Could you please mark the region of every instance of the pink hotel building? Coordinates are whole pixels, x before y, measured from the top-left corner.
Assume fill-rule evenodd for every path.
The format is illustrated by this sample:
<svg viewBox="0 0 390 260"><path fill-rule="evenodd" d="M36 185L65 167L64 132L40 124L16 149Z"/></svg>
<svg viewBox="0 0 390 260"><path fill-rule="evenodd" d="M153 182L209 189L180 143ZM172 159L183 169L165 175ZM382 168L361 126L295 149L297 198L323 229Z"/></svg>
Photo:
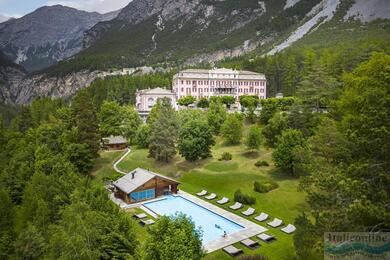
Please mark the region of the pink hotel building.
<svg viewBox="0 0 390 260"><path fill-rule="evenodd" d="M221 68L219 69L206 70L196 69L190 69L181 71L173 76L173 85L172 89L175 94L177 99L179 99L184 96L192 96L196 98L216 96L223 96L225 95L234 96L238 102L241 95L255 95L262 99L266 99L266 79L263 74L247 71L240 71L229 69Z"/></svg>

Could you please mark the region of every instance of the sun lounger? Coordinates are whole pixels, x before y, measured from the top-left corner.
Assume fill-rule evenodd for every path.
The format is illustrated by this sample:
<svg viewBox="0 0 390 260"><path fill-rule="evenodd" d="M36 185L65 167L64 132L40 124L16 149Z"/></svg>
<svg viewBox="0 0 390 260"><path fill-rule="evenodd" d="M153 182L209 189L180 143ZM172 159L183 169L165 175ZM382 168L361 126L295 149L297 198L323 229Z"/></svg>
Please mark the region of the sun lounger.
<svg viewBox="0 0 390 260"><path fill-rule="evenodd" d="M241 241L240 242L240 243L251 249L254 249L259 247L260 246L258 242L256 241L254 241L250 239L245 239Z"/></svg>
<svg viewBox="0 0 390 260"><path fill-rule="evenodd" d="M256 236L263 241L269 243L267 242L272 242L273 240L277 240L276 239L274 236L266 234L267 233L263 233Z"/></svg>
<svg viewBox="0 0 390 260"><path fill-rule="evenodd" d="M205 196L208 192L206 190L202 190L202 191L195 194L198 196Z"/></svg>
<svg viewBox="0 0 390 260"><path fill-rule="evenodd" d="M140 213L142 214L136 214L132 216L137 219L142 219L147 217L148 216L144 213Z"/></svg>
<svg viewBox="0 0 390 260"><path fill-rule="evenodd" d="M268 220L268 214L262 212L259 216L255 217L255 221L256 220L261 222L266 220L267 218Z"/></svg>
<svg viewBox="0 0 390 260"><path fill-rule="evenodd" d="M281 229L282 231L288 234L289 234L293 233L296 229L296 227L294 225L290 224L287 225L287 226Z"/></svg>
<svg viewBox="0 0 390 260"><path fill-rule="evenodd" d="M212 200L216 198L218 196L214 193L211 194L205 197L207 200Z"/></svg>
<svg viewBox="0 0 390 260"><path fill-rule="evenodd" d="M247 210L242 212L243 215L248 216L253 215L255 211L256 210L252 208L248 208Z"/></svg>
<svg viewBox="0 0 390 260"><path fill-rule="evenodd" d="M236 256L244 252L240 249L239 249L232 245L231 245L229 246L228 246L224 248L223 247L223 251L224 251L230 255L232 256Z"/></svg>
<svg viewBox="0 0 390 260"><path fill-rule="evenodd" d="M276 227L278 227L282 225L283 223L283 221L277 218L276 218L272 221L267 223L268 225L275 228Z"/></svg>
<svg viewBox="0 0 390 260"><path fill-rule="evenodd" d="M217 203L223 205L221 204L225 204L229 202L229 199L225 197L221 198L223 199L217 201Z"/></svg>
<svg viewBox="0 0 390 260"><path fill-rule="evenodd" d="M143 227L144 226L151 225L155 223L155 221L151 219L146 219L148 220L141 220L140 223Z"/></svg>
<svg viewBox="0 0 390 260"><path fill-rule="evenodd" d="M229 208L233 210L237 210L241 208L242 208L242 204L238 202L237 202L233 205L229 206Z"/></svg>

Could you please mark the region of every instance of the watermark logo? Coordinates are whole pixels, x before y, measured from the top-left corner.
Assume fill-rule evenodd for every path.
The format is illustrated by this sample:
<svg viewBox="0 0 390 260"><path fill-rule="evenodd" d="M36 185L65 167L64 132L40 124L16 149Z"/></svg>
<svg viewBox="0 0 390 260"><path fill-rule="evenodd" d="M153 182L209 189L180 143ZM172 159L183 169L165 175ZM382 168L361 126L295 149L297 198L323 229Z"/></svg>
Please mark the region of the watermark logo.
<svg viewBox="0 0 390 260"><path fill-rule="evenodd" d="M390 259L390 233L351 232L325 232L324 237L324 259L351 259L355 260L376 259Z"/></svg>

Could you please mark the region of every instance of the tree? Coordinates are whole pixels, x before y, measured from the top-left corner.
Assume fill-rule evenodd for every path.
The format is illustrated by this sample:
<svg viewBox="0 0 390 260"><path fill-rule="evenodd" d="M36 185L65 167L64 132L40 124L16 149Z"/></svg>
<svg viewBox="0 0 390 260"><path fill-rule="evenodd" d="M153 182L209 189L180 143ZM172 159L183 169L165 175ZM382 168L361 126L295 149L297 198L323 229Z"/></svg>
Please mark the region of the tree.
<svg viewBox="0 0 390 260"><path fill-rule="evenodd" d="M77 169L79 173L87 174L92 170L93 166L93 157L92 157L87 145L85 144L69 144L66 148L65 155L66 153L67 158Z"/></svg>
<svg viewBox="0 0 390 260"><path fill-rule="evenodd" d="M118 136L122 134L121 128L122 124L123 114L122 110L123 111L118 103L114 101L104 101L102 105L98 114L99 122L99 129L102 136L107 137L112 135L113 136Z"/></svg>
<svg viewBox="0 0 390 260"><path fill-rule="evenodd" d="M185 97L181 97L177 102L180 106L188 106L192 104L196 101L196 98L192 96L183 96Z"/></svg>
<svg viewBox="0 0 390 260"><path fill-rule="evenodd" d="M277 107L277 103L276 99L269 99L265 101L262 100L261 105L260 121L261 123L266 125L276 112L278 108Z"/></svg>
<svg viewBox="0 0 390 260"><path fill-rule="evenodd" d="M277 145L272 155L275 165L292 174L295 174L294 169L294 162L295 164L294 155L294 150L304 145L305 141L301 132L295 129L291 129L283 132L278 139Z"/></svg>
<svg viewBox="0 0 390 260"><path fill-rule="evenodd" d="M176 113L172 107L169 100L166 98L158 101L159 105L157 107L156 113L156 117L151 127L151 132L149 148L149 156L158 160L167 162L175 156L176 152L176 143L178 131L178 125L176 115Z"/></svg>
<svg viewBox="0 0 390 260"><path fill-rule="evenodd" d="M265 142L268 147L275 147L278 138L284 130L286 130L288 127L287 117L285 113L279 112L281 113L275 113L273 117L269 120L267 125L263 128L262 133L265 138Z"/></svg>
<svg viewBox="0 0 390 260"><path fill-rule="evenodd" d="M200 108L208 108L209 106L209 102L207 98L203 97L204 98L200 98L197 103L197 107Z"/></svg>
<svg viewBox="0 0 390 260"><path fill-rule="evenodd" d="M207 119L209 124L212 128L213 133L217 135L221 132L220 131L221 126L225 120L227 115L227 111L226 109L221 102L217 101L211 101L209 109L207 116Z"/></svg>
<svg viewBox="0 0 390 260"><path fill-rule="evenodd" d="M77 133L76 138L78 143L86 143L93 157L97 157L100 146L100 140L99 127L98 129L96 110L91 100L91 99L85 91L79 91L74 98L72 102L72 115L74 119L74 126L76 127Z"/></svg>
<svg viewBox="0 0 390 260"><path fill-rule="evenodd" d="M235 103L235 98L232 96L221 96L220 99L222 103L226 105L227 109L228 108L232 107L230 106Z"/></svg>
<svg viewBox="0 0 390 260"><path fill-rule="evenodd" d="M122 122L120 129L123 136L128 140L130 144L133 144L135 140L137 131L142 122L141 118L139 116L138 112L131 106L122 106L121 109Z"/></svg>
<svg viewBox="0 0 390 260"><path fill-rule="evenodd" d="M142 124L138 129L136 133L135 142L140 148L148 148L150 143L150 139L151 131L150 126L147 124Z"/></svg>
<svg viewBox="0 0 390 260"><path fill-rule="evenodd" d="M303 99L304 104L318 112L323 107L328 107L330 101L335 94L337 88L339 84L335 78L328 75L325 71L325 69L316 64L313 67L311 72L305 76L299 84L297 92L297 95Z"/></svg>
<svg viewBox="0 0 390 260"><path fill-rule="evenodd" d="M248 149L253 150L258 150L260 147L262 139L261 136L261 132L260 128L254 125L250 127L245 143Z"/></svg>
<svg viewBox="0 0 390 260"><path fill-rule="evenodd" d="M312 259L316 258L316 253L323 248L318 248L322 245L316 241L323 239L323 233L318 231L305 214L303 213L297 217L294 223L297 229L294 234L294 245L299 259Z"/></svg>
<svg viewBox="0 0 390 260"><path fill-rule="evenodd" d="M41 258L44 254L46 244L44 238L39 230L33 225L29 224L25 230L21 232L18 238L15 242L16 254L17 257L23 259L37 259Z"/></svg>
<svg viewBox="0 0 390 260"><path fill-rule="evenodd" d="M223 124L221 128L221 133L226 142L230 144L237 144L241 142L242 135L243 131L243 123L239 116L235 114L228 114L226 120Z"/></svg>
<svg viewBox="0 0 390 260"><path fill-rule="evenodd" d="M0 213L1 211L0 218L0 258L5 260L9 256L13 249L12 245L13 237L13 228L15 213L15 209L10 197L6 190L0 187Z"/></svg>
<svg viewBox="0 0 390 260"><path fill-rule="evenodd" d="M256 121L256 117L255 112L256 109L259 104L259 98L256 96L241 96L240 99L240 103L242 107L247 109L247 116L250 122L253 123Z"/></svg>
<svg viewBox="0 0 390 260"><path fill-rule="evenodd" d="M204 255L201 239L202 232L196 228L194 223L184 215L176 215L171 217L164 216L160 217L154 225L150 229L150 235L146 241L144 246L142 259L149 260L192 259L195 260L200 260Z"/></svg>
<svg viewBox="0 0 390 260"><path fill-rule="evenodd" d="M183 109L178 111L178 120L180 125L183 125L190 121L195 119L198 120L202 120L207 121L207 114L206 112L199 109Z"/></svg>
<svg viewBox="0 0 390 260"><path fill-rule="evenodd" d="M179 133L178 148L180 153L186 160L190 161L194 161L200 158L207 158L211 154L210 150L211 146L215 144L214 138L210 128L206 121L193 119L185 124L180 128Z"/></svg>

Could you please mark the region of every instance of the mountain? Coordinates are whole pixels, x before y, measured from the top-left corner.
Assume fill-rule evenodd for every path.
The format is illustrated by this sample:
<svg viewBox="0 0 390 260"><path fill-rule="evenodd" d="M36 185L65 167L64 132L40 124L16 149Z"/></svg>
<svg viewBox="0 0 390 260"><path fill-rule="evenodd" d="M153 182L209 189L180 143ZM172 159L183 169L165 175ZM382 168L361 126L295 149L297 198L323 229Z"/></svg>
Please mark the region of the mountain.
<svg viewBox="0 0 390 260"><path fill-rule="evenodd" d="M82 41L84 32L99 22L113 19L118 13L118 11L105 14L101 14L94 12L90 12L80 11L76 9L59 5L42 7L31 13L18 19L12 19L0 24L0 47L3 52L16 63L21 65L29 71L33 71L45 68L57 62L73 55L82 49Z"/></svg>
<svg viewBox="0 0 390 260"><path fill-rule="evenodd" d="M346 23L351 24L351 20L357 20L362 23L379 18L389 18L389 2L385 0L267 0L261 1L245 0L135 0L121 10L115 19L98 23L85 33L84 42L85 49L70 59L49 70L55 73L65 73L76 70L89 69L106 69L147 65L165 64L169 66L184 65L195 65L203 62L212 63L227 58L236 57L254 51L261 54L278 52L294 43L303 37L317 30L330 21L337 21L336 28Z"/></svg>
<svg viewBox="0 0 390 260"><path fill-rule="evenodd" d="M251 51L272 41L283 32L293 29L295 25L301 21L312 8L322 1L320 0L305 0L299 1L284 10L285 0L267 0L261 1L247 0L134 0L122 10L114 20L99 23L86 32L84 40L85 50L59 66L66 71L86 68L95 69L108 69L112 67L132 67L147 64L167 63L173 65L183 63L190 64L241 55Z"/></svg>
<svg viewBox="0 0 390 260"><path fill-rule="evenodd" d="M387 0L267 0L262 1L248 0L133 0L130 4L121 10L114 19L97 23L86 32L83 37L78 38L78 42L83 44L84 50L42 71L24 77L12 87L14 93L8 101L14 103L27 103L39 96L62 97L66 98L74 94L78 89L88 86L94 79L107 75L102 71L109 71L114 69L131 68L147 65L155 67L174 68L205 63L213 63L236 56L235 61L248 60L260 55L273 54L287 48L301 48L310 47L315 49L331 47L341 43L350 46L367 40L388 43L390 39L390 5Z"/></svg>
<svg viewBox="0 0 390 260"><path fill-rule="evenodd" d="M4 22L10 19L12 18L5 15L1 14L0 15L0 23Z"/></svg>

